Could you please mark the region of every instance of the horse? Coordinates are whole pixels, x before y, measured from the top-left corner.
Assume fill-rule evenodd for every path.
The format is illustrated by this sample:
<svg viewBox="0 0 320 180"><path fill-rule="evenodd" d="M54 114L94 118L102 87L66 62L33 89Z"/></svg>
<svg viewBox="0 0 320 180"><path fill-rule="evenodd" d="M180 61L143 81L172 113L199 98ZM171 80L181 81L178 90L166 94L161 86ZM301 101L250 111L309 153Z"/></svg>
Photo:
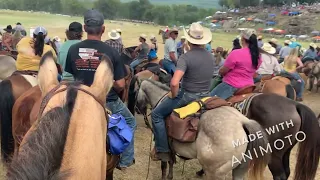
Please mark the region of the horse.
<svg viewBox="0 0 320 180"><path fill-rule="evenodd" d="M250 134L262 130L259 124L252 120L248 119L235 109L227 106L223 106L218 108L210 110L201 115L201 118L198 127L198 135L196 141L192 143L181 143L175 140L172 143L172 148L181 156L192 159L197 158L206 171L206 178L209 180L213 179L217 180L224 179L228 172L233 171L233 177L235 178L242 179L246 173L248 164L245 158L241 157L243 153L247 153L253 150L253 148L263 147L268 143L266 136L256 141L236 147L232 146L232 140L241 137L246 137ZM137 108L141 112L146 113L148 103L154 108L162 97L167 94L169 88L156 81L146 80L141 83L137 98ZM265 155L251 161L253 175L254 179L262 179L264 168L266 167L268 160L268 156L266 153ZM166 175L166 162L162 162L162 179L164 180ZM173 177L172 171L173 161L169 161L170 169L167 179L172 179ZM239 158L239 161L245 161L234 166L232 159L235 157Z"/></svg>
<svg viewBox="0 0 320 180"><path fill-rule="evenodd" d="M107 137L108 114L105 105L106 97L113 85L113 75L110 67L111 63L107 56L103 56L102 60L96 71L93 83L90 88L77 82L70 82L58 83L57 78L58 73L51 53L47 53L43 57L40 63L39 77L39 88L41 91L41 104L37 115L37 119L28 131L22 141L17 154L15 154L9 167L7 175L8 179L91 179L105 179L107 174L106 170L107 164L107 154L105 149L107 148Z"/></svg>
<svg viewBox="0 0 320 180"><path fill-rule="evenodd" d="M162 35L163 44L165 44L165 40L168 38L167 35L167 34L164 30L160 29L159 30L158 35Z"/></svg>
<svg viewBox="0 0 320 180"><path fill-rule="evenodd" d="M1 81L12 75L12 73L16 71L16 67L15 63L16 63L15 59L13 57L4 55L0 55L0 79Z"/></svg>
<svg viewBox="0 0 320 180"><path fill-rule="evenodd" d="M320 147L320 127L316 116L312 110L306 106L290 99L273 93L268 94L259 94L253 97L250 103L247 104L247 118L255 120L258 123L267 131L268 136L268 141L273 145L279 141L284 142L282 148L272 147L271 160L268 165L274 179L285 180L290 176L289 158L291 150L298 141L300 144L298 151L298 160L296 165L295 180L307 179L314 180L319 161L320 151L318 150ZM141 85L137 101L137 106L140 112L146 113L146 103L141 103L143 99L148 99L152 107L156 105L164 94L168 93L169 89L168 87L164 87L155 82L148 82L144 81L147 87ZM293 125L291 126L272 133L274 128L279 129L284 123ZM305 134L305 139L301 143L301 134ZM220 132L224 131L223 129L219 129ZM217 120L217 124L219 124L220 120ZM188 151L185 148L184 151ZM298 140L297 136L300 137Z"/></svg>
<svg viewBox="0 0 320 180"><path fill-rule="evenodd" d="M320 63L318 62L314 63L313 62L308 78L309 76L309 86L308 90L310 91L313 89L313 85L316 77L317 82L316 91L317 92L318 92L318 88L320 87L319 79L320 81Z"/></svg>

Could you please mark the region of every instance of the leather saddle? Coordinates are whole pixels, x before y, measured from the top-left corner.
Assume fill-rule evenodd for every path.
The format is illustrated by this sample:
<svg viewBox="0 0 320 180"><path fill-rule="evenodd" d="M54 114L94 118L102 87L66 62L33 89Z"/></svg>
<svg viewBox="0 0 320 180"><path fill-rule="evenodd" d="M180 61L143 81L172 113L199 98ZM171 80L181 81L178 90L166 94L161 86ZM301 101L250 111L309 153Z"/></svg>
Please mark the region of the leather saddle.
<svg viewBox="0 0 320 180"><path fill-rule="evenodd" d="M233 96L226 100L228 101L228 102L232 104L243 101L249 97L253 94L254 89L255 91L256 85L248 85L250 86L246 86L242 88L241 88L235 92Z"/></svg>

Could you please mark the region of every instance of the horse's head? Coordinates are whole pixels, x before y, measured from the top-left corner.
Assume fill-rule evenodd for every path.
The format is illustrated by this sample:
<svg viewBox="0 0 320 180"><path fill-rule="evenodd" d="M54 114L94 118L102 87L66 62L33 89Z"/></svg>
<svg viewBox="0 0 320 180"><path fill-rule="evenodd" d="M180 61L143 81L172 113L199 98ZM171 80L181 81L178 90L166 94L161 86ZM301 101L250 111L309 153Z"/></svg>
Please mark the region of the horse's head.
<svg viewBox="0 0 320 180"><path fill-rule="evenodd" d="M147 112L147 104L149 103L148 100L146 93L144 91L146 84L145 82L144 84L144 81L137 80L137 85L134 87L136 87L135 91L137 92L136 105L136 109L138 114L146 114Z"/></svg>

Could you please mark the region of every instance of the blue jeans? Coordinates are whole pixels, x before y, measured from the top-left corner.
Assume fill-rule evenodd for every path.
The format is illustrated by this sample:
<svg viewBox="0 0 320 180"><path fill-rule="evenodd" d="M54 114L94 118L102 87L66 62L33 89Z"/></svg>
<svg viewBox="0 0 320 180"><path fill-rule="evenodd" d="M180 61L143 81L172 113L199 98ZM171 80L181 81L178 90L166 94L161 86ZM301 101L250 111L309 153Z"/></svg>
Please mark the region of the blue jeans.
<svg viewBox="0 0 320 180"><path fill-rule="evenodd" d="M298 98L302 98L302 97L304 90L305 83L304 81L299 74L300 73L295 72L293 73L289 73L295 80L301 80L301 82L297 82L300 84L300 91L296 92ZM287 73L289 72L287 72L283 70L282 69L281 73Z"/></svg>
<svg viewBox="0 0 320 180"><path fill-rule="evenodd" d="M132 63L131 61L130 67L133 72L134 70L134 68L139 65L142 61L144 59L135 59L135 61L134 59Z"/></svg>
<svg viewBox="0 0 320 180"><path fill-rule="evenodd" d="M168 97L166 97L162 103L161 103L152 111L151 116L152 120L152 124L154 131L154 135L156 152L169 152L169 148L168 144L167 133L165 123L165 118L169 115L171 114L174 109L179 108L186 105L195 100L200 99L204 97L208 97L209 96L209 92L205 93L192 93L186 92L182 89L180 89L178 94L177 97L176 97L172 99Z"/></svg>
<svg viewBox="0 0 320 180"><path fill-rule="evenodd" d="M176 68L175 64L171 61L167 59L164 59L162 63L163 65L164 70L168 72L167 73L171 74L173 77L174 71L175 73Z"/></svg>
<svg viewBox="0 0 320 180"><path fill-rule="evenodd" d="M221 83L211 91L210 95L213 96L217 96L221 98L226 100L227 99L232 96L233 96L233 94L239 89L237 88L236 88L224 82Z"/></svg>
<svg viewBox="0 0 320 180"><path fill-rule="evenodd" d="M124 152L122 153L119 165L121 167L127 167L132 164L132 163L134 159L134 135L136 128L136 120L135 118L127 108L123 102L118 98L116 101L108 102L106 104L110 111L111 110L113 114L121 114L125 119L128 125L131 129L133 134L133 138L130 144Z"/></svg>

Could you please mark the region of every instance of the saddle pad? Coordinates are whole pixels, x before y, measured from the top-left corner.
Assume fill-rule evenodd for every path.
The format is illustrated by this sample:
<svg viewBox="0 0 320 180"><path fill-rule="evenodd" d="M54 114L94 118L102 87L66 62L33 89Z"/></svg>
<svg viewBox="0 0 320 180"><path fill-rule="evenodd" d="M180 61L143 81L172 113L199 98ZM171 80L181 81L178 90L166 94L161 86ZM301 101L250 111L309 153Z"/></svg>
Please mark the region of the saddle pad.
<svg viewBox="0 0 320 180"><path fill-rule="evenodd" d="M199 103L197 102L193 102L183 107L176 109L172 110L177 113L181 119L183 119L188 116L192 114L197 113L200 109L201 107ZM206 98L202 98L201 101L203 102L212 97L204 97Z"/></svg>
<svg viewBox="0 0 320 180"><path fill-rule="evenodd" d="M246 116L248 115L248 111L253 98L257 96L263 94L261 93L254 93L256 94L252 94L250 95L242 101L231 104L233 105L231 106L235 108L244 115Z"/></svg>

